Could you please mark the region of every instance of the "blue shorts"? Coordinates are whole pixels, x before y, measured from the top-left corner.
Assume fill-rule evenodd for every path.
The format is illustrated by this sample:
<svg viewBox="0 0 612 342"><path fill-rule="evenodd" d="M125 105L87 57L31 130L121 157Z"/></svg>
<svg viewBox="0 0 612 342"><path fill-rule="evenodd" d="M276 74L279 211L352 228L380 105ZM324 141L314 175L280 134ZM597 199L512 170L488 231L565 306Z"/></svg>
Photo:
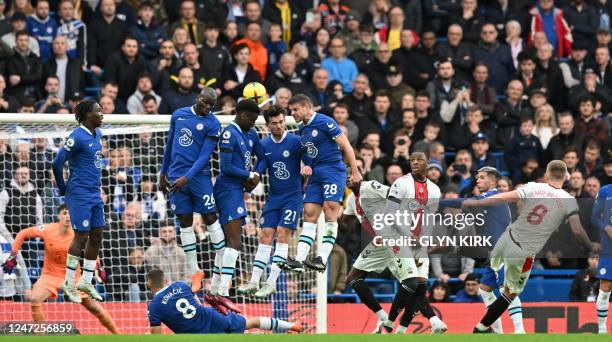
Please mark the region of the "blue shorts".
<svg viewBox="0 0 612 342"><path fill-rule="evenodd" d="M597 278L607 280L611 280L612 282L612 256L600 256L598 263L598 269Z"/></svg>
<svg viewBox="0 0 612 342"><path fill-rule="evenodd" d="M263 209L262 217L259 225L264 228L274 228L281 227L296 230L298 224L300 219L303 206L302 198L303 196L301 192L291 194L278 196L276 195L271 195L267 200Z"/></svg>
<svg viewBox="0 0 612 342"><path fill-rule="evenodd" d="M216 203L218 204L219 220L222 226L233 220L242 219L242 225L246 224L246 220L245 218L247 214L245 200L244 202L243 192L241 188L233 189L226 189L220 190L216 184L214 194Z"/></svg>
<svg viewBox="0 0 612 342"><path fill-rule="evenodd" d="M186 185L182 187L180 191L176 193L170 193L168 197L171 204L171 207L175 215L191 214L195 212L197 213L204 214L213 213L217 211L213 189L212 181L210 176L197 175L190 180ZM174 182L176 180L171 178L170 183Z"/></svg>
<svg viewBox="0 0 612 342"><path fill-rule="evenodd" d="M211 334L234 333L239 334L243 333L246 329L246 318L233 312L229 312L226 316L209 307L205 307L206 313L210 320L209 331L205 332Z"/></svg>
<svg viewBox="0 0 612 342"><path fill-rule="evenodd" d="M317 167L313 168L313 173L308 180L303 201L305 203L317 203L322 205L324 201L342 202L344 195L344 191L347 179L346 167L342 166L336 166L332 167Z"/></svg>
<svg viewBox="0 0 612 342"><path fill-rule="evenodd" d="M490 267L486 267L482 277L480 280L481 284L488 286L493 289L497 289L503 287L504 279L504 271L502 267L496 275L495 271Z"/></svg>
<svg viewBox="0 0 612 342"><path fill-rule="evenodd" d="M75 231L86 232L93 228L104 228L106 224L105 225L104 205L100 198L98 202L79 201L67 199L66 202L70 216L70 220Z"/></svg>

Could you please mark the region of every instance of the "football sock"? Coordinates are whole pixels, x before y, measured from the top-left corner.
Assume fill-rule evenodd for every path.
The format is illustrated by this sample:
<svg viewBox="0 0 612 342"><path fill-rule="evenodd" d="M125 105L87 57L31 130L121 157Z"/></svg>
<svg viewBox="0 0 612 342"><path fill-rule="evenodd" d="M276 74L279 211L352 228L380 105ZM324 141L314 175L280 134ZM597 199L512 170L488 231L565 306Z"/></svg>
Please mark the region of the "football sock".
<svg viewBox="0 0 612 342"><path fill-rule="evenodd" d="M259 243L254 262L253 266L251 279L249 284L254 284L258 285L261 277L267 266L270 256L272 250L272 246L260 243Z"/></svg>
<svg viewBox="0 0 612 342"><path fill-rule="evenodd" d="M196 237L194 232L193 227L181 227L180 230L181 245L186 256L186 261L189 268L190 275L191 274L197 273L199 269L197 260L196 247Z"/></svg>
<svg viewBox="0 0 612 342"><path fill-rule="evenodd" d="M288 254L288 243L278 243L277 241L274 254L272 260L271 270L266 282L271 286L275 286L277 279L280 274L281 270L278 263L282 263L286 262Z"/></svg>
<svg viewBox="0 0 612 342"><path fill-rule="evenodd" d="M299 262L303 262L306 258L315 240L317 228L317 223L304 222L302 231L298 242L296 258L295 260Z"/></svg>

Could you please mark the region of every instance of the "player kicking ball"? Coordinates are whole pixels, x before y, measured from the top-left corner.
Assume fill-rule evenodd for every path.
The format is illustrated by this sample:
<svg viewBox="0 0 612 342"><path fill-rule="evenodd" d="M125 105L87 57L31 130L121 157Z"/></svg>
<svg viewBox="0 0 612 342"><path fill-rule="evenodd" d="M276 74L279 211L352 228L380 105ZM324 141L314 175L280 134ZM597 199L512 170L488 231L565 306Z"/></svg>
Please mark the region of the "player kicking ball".
<svg viewBox="0 0 612 342"><path fill-rule="evenodd" d="M78 303L83 302L76 289L85 293L92 298L102 302L102 297L91 283L96 266L96 262L101 244L103 230L105 226L104 205L101 195L100 184L103 159L100 127L103 121L103 114L99 104L91 100L86 100L77 104L74 108L76 121L81 125L73 131L59 151L52 165L57 186L61 195L65 195L65 199L70 215L75 234L67 254L65 280L61 287L71 302ZM84 248L83 274L79 282L75 287L75 277L79 263L79 258ZM69 177L67 185L63 177L63 166L67 160L69 165Z"/></svg>
<svg viewBox="0 0 612 342"><path fill-rule="evenodd" d="M303 195L301 189L302 183L300 173L302 151L299 137L286 131L285 118L286 111L281 106L273 106L264 111L263 115L271 134L260 142L265 156L257 162L256 173L263 174L267 169L270 181L267 201L264 206L261 221L262 228L251 276L250 282L238 289L238 294L253 294L259 298L265 298L276 292L276 282L281 270L280 265L286 262L288 254L288 244L292 231L295 231L301 216ZM275 233L277 239L270 273L264 285L259 289L260 279L267 266L270 256Z"/></svg>
<svg viewBox="0 0 612 342"><path fill-rule="evenodd" d="M504 267L504 287L498 298L488 307L485 315L474 329L474 333L493 333L491 326L508 308L511 303L523 290L528 280L535 257L540 251L552 233L567 219L573 232L580 241L592 251L599 251L599 244L590 241L580 222L577 203L572 196L562 189L567 173L567 167L565 163L559 160L553 160L547 166L545 177L546 183L537 183L531 182L519 189L481 199L468 199L461 204L464 209L476 206L497 206L504 203L523 200L523 204L516 221L509 226L496 243L491 254L491 267L495 272Z"/></svg>
<svg viewBox="0 0 612 342"><path fill-rule="evenodd" d="M251 329L276 330L294 332L298 333L302 331L301 323L297 322L293 323L278 319L267 317L246 318L233 312L223 315L212 308L203 306L192 292L189 286L183 282L175 282L168 285L162 270L156 269L147 272L147 286L155 294L148 306L148 316L150 324L150 333L155 334L162 334L161 322L176 334L219 334L232 333L239 334Z"/></svg>
<svg viewBox="0 0 612 342"><path fill-rule="evenodd" d="M193 228L193 213L200 213L211 238L212 245L215 252L215 263L220 265L225 241L224 235L216 214L217 210L215 202L210 169L210 160L219 140L221 126L217 118L210 111L216 103L217 96L213 88L204 88L196 98L195 105L178 109L172 115L171 121L160 174L160 187L164 193L169 195L172 210L178 218L180 225L181 244L186 256L188 266L190 270L192 292L198 292L201 288L204 275L198 264L196 249L196 238ZM218 282L219 275L215 273L211 282Z"/></svg>
<svg viewBox="0 0 612 342"><path fill-rule="evenodd" d="M33 287L31 297L31 314L34 322L41 323L45 321L42 305L48 298L56 298L65 276L66 270L66 261L64 260L75 234L71 227L70 216L66 204L61 204L58 209L58 222L23 229L18 233L12 246L12 250L8 259L2 266L5 273L11 274L16 265L16 258L24 240L38 238L44 240L44 258L42 272L40 277ZM89 298L85 294L81 294L82 300L81 304L91 313L113 334L119 334L117 327L109 313L96 301Z"/></svg>
<svg viewBox="0 0 612 342"><path fill-rule="evenodd" d="M261 181L258 173L251 171L252 165L252 158L254 153L260 161L262 157L260 142L256 130L253 128L260 112L258 105L252 100L243 100L236 106L236 115L233 121L222 131L220 145L220 173L216 180L214 187L215 200L218 204L220 221L224 231L227 243L223 253L222 264L215 264L214 272L219 273L219 283L213 283L211 289L213 303L222 303L227 304L232 302L228 299L230 285L235 270L236 262L240 252L242 227L246 222L245 218L247 214L243 192L249 192ZM235 306L227 309L234 311L238 310Z"/></svg>
<svg viewBox="0 0 612 342"><path fill-rule="evenodd" d="M378 323L374 332L378 333L381 325L388 319L388 315L375 298L370 288L364 281L369 272L381 273L387 268L400 283L409 278L408 269L402 266L402 262L393 251L391 247L377 246L371 241L362 251L350 270L346 281L354 290L360 299L378 318ZM352 183L347 186L352 190L347 199L347 204L340 222L346 226L352 224L353 220L358 219L363 229L371 236L375 234L369 220L375 215L384 211L389 187L381 184L376 181L364 181L359 183ZM432 333L445 333L448 327L435 314L428 300L425 298L418 309L430 321ZM406 310L400 321L400 325L395 333L404 333L413 317Z"/></svg>
<svg viewBox="0 0 612 342"><path fill-rule="evenodd" d="M612 184L608 184L601 188L597 196L592 213L591 222L601 230L601 248L598 267L598 277L600 281L599 292L597 298L598 332L601 334L607 334L607 320L610 294L612 290Z"/></svg>
<svg viewBox="0 0 612 342"><path fill-rule="evenodd" d="M355 154L348 140L336 122L326 115L314 112L312 102L309 97L303 94L297 94L289 102L289 107L295 120L300 123L299 129L302 146L307 155L306 162L307 166L303 170L303 175L308 177L304 198L304 225L298 242L296 259L288 259L284 266L286 270L297 272L304 272L304 266L320 272L325 271L328 259L336 240L338 225L338 219L344 194L347 173L343 158L350 165L350 182L357 183L363 179L357 168ZM325 218L325 233L318 251L318 256L311 260L306 260L316 236L317 221L323 210Z"/></svg>

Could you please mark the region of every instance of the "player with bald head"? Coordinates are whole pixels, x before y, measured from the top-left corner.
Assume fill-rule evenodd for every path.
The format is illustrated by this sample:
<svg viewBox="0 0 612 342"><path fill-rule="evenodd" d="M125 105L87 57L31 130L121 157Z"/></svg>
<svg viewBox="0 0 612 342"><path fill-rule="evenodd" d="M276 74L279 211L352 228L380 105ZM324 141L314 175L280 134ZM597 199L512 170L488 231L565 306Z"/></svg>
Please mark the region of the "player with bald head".
<svg viewBox="0 0 612 342"><path fill-rule="evenodd" d="M216 105L217 97L214 89L208 87L201 90L196 99L196 103L192 106L178 109L172 115L169 132L160 174L160 187L164 193L168 194L172 209L179 220L180 226L181 243L187 257L188 266L192 275L192 291L197 293L201 288L204 274L199 267L196 254L196 239L193 227L193 213L200 213L210 235L216 255L215 259L220 259L225 242L224 234L217 218L215 202L209 162L219 140L221 129L220 123L211 110Z"/></svg>

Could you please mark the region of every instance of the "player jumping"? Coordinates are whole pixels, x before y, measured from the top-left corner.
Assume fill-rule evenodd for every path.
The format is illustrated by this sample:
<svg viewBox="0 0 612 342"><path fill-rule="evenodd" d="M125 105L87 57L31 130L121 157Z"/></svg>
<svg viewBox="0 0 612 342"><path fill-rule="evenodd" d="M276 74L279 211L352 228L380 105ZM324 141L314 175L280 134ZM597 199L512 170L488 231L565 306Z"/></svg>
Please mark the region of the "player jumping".
<svg viewBox="0 0 612 342"><path fill-rule="evenodd" d="M220 149L220 173L214 186L215 201L219 204L219 216L226 238L227 244L223 253L222 264L215 263L214 272L220 274L220 281L212 284L211 291L213 305L218 302L225 303L231 303L228 298L229 294L229 288L235 269L236 261L239 255L241 247L241 237L242 227L246 222L245 218L247 214L243 192L252 190L260 181L260 177L258 173L251 171L253 154L257 154L258 160L262 157L260 142L256 131L253 127L260 112L258 105L252 100L243 100L237 104L235 120L225 128L221 136ZM231 311L237 311L236 307L232 305Z"/></svg>
<svg viewBox="0 0 612 342"><path fill-rule="evenodd" d="M296 332L302 332L300 322L293 323L278 319L267 317L246 318L233 312L224 315L209 307L204 307L193 294L189 286L183 282L175 282L168 285L162 270L154 269L147 273L147 284L150 290L155 294L148 307L148 314L150 325L150 333L155 334L162 334L161 323L163 323L176 334L207 334L242 333L246 330L251 329L278 330Z"/></svg>
<svg viewBox="0 0 612 342"><path fill-rule="evenodd" d="M437 212L440 193L438 186L429 180L426 176L428 161L427 156L421 152L415 152L410 155L409 160L412 172L396 180L390 189L387 198L387 209L393 210L390 212L408 210L416 214L421 214L421 218L410 227L410 234L418 237L424 232L423 215ZM405 308L407 317L411 317L426 299L427 283L429 272L429 258L421 253L415 253L410 249L405 249L399 253L413 253L412 257L403 256L399 258L409 277L403 280L393 302L387 319L381 327L380 333L391 333L395 321L401 310Z"/></svg>
<svg viewBox="0 0 612 342"><path fill-rule="evenodd" d="M583 244L593 251L599 251L599 244L590 241L580 222L576 200L562 189L567 173L567 167L565 163L559 160L553 160L547 166L545 175L546 183L529 183L521 188L482 199L472 199L466 200L461 204L464 209L474 206L495 206L508 202L523 200L523 205L516 221L509 226L496 243L491 254L491 267L495 272L504 267L504 287L502 293L488 308L483 318L474 329L474 333L492 332L491 326L508 308L512 302L523 290L528 280L535 256L542 248L550 236L567 217L573 232Z"/></svg>
<svg viewBox="0 0 612 342"><path fill-rule="evenodd" d="M338 225L337 221L343 199L346 180L346 169L342 155L350 167L350 181L354 183L361 181L362 177L357 168L355 154L348 140L334 120L323 114L314 112L312 101L306 95L298 94L289 100L289 107L295 120L301 123L299 128L302 146L306 153L309 165L303 169L303 175L308 177L304 199L304 222L297 248L297 252L295 260L289 258L285 264L285 269L297 272L304 272L303 265L311 269L321 272L325 271L328 259L336 240ZM305 261L316 236L317 221L323 210L325 217L325 233L316 258Z"/></svg>
<svg viewBox="0 0 612 342"><path fill-rule="evenodd" d="M485 212L485 220L486 226L481 235L491 237L490 241L495 244L511 222L511 218L510 209L507 203L503 203L497 206L488 208ZM487 266L481 279L479 292L483 300L486 307L490 305L497 299L493 291L496 288L503 288L503 281L504 277L503 268L496 273L491 267ZM476 177L476 186L481 194L475 198L479 199L486 198L498 194L499 192L496 187L498 181L501 177L497 169L490 167L484 167L478 170ZM508 312L513 322L515 333L525 333L522 316L522 308L520 298L517 296L508 308ZM440 206L446 206L460 208L464 198L441 200ZM500 334L503 333L501 319L497 319L492 326L493 331ZM463 255L462 250L468 248L459 248L458 252ZM474 256L467 255L469 258Z"/></svg>
<svg viewBox="0 0 612 342"><path fill-rule="evenodd" d="M601 248L598 269L598 278L600 279L599 292L597 298L598 332L601 334L607 334L607 319L610 295L612 288L612 184L608 184L601 188L597 196L592 213L591 222L601 230Z"/></svg>
<svg viewBox="0 0 612 342"><path fill-rule="evenodd" d="M16 258L24 240L38 238L44 240L44 258L41 276L33 287L31 297L31 312L33 321L41 323L45 321L42 305L48 298L56 298L65 276L66 270L66 256L70 245L73 240L75 234L71 227L70 216L66 204L61 204L58 209L58 222L23 229L17 235L12 247L11 255L2 266L5 273L11 274L16 265ZM101 304L83 294L81 304L91 313L113 334L118 334L119 332L112 318Z"/></svg>
<svg viewBox="0 0 612 342"><path fill-rule="evenodd" d="M103 121L103 114L99 104L91 100L85 100L75 106L75 117L80 126L73 130L53 162L53 172L60 194L66 196L66 201L75 234L67 254L65 280L61 287L71 301L75 303L81 303L81 298L76 289L84 292L94 299L101 301L102 297L91 283L96 266L96 261L101 243L103 229L105 225L104 206L100 191L101 169L103 165L102 145L101 141L102 135L100 128ZM77 286L75 286L75 277L79 263L80 254L84 248L83 274ZM63 166L68 160L70 173L67 186L63 177Z"/></svg>
<svg viewBox="0 0 612 342"><path fill-rule="evenodd" d="M263 115L271 135L261 141L264 157L257 162L256 173L263 174L267 169L270 181L267 200L263 210L261 221L261 231L250 282L238 289L238 294L253 294L257 297L264 298L276 292L276 282L281 270L279 265L286 262L288 254L288 244L292 231L296 230L302 212L302 198L300 169L301 163L301 145L299 137L286 131L285 118L285 110L278 106L273 106L264 111ZM260 279L268 263L272 249L272 244L275 233L277 239L270 273L266 282L260 290L259 286Z"/></svg>
<svg viewBox="0 0 612 342"><path fill-rule="evenodd" d="M180 223L180 234L182 247L186 255L187 262L191 275L191 286L194 293L201 289L204 274L199 268L196 252L196 238L193 228L193 213L200 213L210 235L213 248L215 252L215 263L220 265L225 241L224 234L217 218L210 168L210 160L219 140L221 126L214 114L210 113L211 108L215 105L217 96L213 88L204 88L196 98L196 104L190 107L185 107L178 109L172 115L168 137L160 173L160 187L164 193L169 194L172 209L177 216ZM214 273L212 281L217 282L218 274Z"/></svg>
<svg viewBox="0 0 612 342"><path fill-rule="evenodd" d="M386 311L382 308L365 282L365 278L369 272L383 272L387 267L400 283L409 277L407 268L398 266L402 264L400 259L395 255L390 247L377 246L370 242L362 251L350 270L346 281L354 290L360 299L379 319L375 332L379 331L380 327L388 318ZM350 225L355 218L360 221L362 227L369 235L373 236L374 232L370 223L372 216L384 210L389 187L381 184L376 181L362 181L364 182L348 184L352 191L347 198L347 204L341 219L342 225ZM425 317L430 320L432 333L444 333L448 327L434 313L428 300L426 298L418 308ZM410 323L405 321L410 313L404 311L404 315L400 321L400 325L396 331L398 333L404 333Z"/></svg>

